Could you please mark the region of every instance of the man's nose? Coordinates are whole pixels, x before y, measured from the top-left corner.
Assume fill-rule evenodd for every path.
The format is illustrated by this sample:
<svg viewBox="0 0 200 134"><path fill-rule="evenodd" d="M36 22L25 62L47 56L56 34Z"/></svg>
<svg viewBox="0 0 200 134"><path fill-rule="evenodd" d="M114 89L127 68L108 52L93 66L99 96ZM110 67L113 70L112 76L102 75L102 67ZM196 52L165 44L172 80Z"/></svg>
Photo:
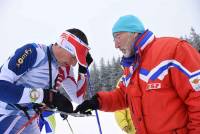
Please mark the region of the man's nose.
<svg viewBox="0 0 200 134"><path fill-rule="evenodd" d="M119 48L120 47L120 43L116 41L115 42L115 48Z"/></svg>

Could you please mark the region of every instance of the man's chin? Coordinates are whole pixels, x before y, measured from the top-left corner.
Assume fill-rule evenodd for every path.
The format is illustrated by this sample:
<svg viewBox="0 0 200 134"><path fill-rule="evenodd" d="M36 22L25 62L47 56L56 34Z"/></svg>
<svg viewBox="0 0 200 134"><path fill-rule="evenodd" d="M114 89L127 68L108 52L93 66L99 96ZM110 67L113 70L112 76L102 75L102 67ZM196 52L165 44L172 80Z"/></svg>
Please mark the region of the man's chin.
<svg viewBox="0 0 200 134"><path fill-rule="evenodd" d="M128 58L134 55L133 54L132 52L121 52L123 53L123 57Z"/></svg>
<svg viewBox="0 0 200 134"><path fill-rule="evenodd" d="M123 52L123 57L128 58L132 56L131 54L126 54L128 53L124 54Z"/></svg>

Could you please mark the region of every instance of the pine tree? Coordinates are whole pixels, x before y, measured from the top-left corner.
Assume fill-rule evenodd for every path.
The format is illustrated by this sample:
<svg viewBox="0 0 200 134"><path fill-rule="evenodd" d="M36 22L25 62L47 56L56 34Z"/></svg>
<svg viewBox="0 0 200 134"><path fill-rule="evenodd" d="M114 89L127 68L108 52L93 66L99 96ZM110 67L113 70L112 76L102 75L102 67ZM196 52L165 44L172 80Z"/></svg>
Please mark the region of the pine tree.
<svg viewBox="0 0 200 134"><path fill-rule="evenodd" d="M114 71L113 69L114 74L113 78L114 76L115 80L113 84L113 87L116 87L117 82L118 82L122 75L122 68L120 64L120 63L121 60L119 56L116 61L113 66L114 66Z"/></svg>
<svg viewBox="0 0 200 134"><path fill-rule="evenodd" d="M103 58L101 58L100 63L100 79L99 83L100 81L101 90L106 90L107 81L107 77L108 73L106 67L105 62Z"/></svg>
<svg viewBox="0 0 200 134"><path fill-rule="evenodd" d="M97 67L95 62L94 61L92 68L91 66L90 75L90 84L88 88L92 88L89 90L87 90L86 97L87 99L94 95L95 93L99 91L100 87L100 81L99 83L100 79L100 73Z"/></svg>
<svg viewBox="0 0 200 134"><path fill-rule="evenodd" d="M104 71L106 75L107 74L105 78L106 83L105 84L105 88L106 86L105 90L107 91L111 89L112 87L112 78L113 80L112 73L112 67L108 59L106 66L106 70Z"/></svg>
<svg viewBox="0 0 200 134"><path fill-rule="evenodd" d="M191 31L189 36L185 36L184 39L182 36L181 38L186 40L195 48L200 52L200 34L197 34L193 28L191 28Z"/></svg>
<svg viewBox="0 0 200 134"><path fill-rule="evenodd" d="M111 64L110 63L108 60L106 65L105 62L103 58L101 58L100 63L100 68L97 67L95 63L94 64L91 69L90 73L91 79L91 83L93 91L93 95L94 94L99 91L109 91L115 88L117 83L119 79L122 75L122 69L120 63L120 58L117 59L117 60L113 57Z"/></svg>
<svg viewBox="0 0 200 134"><path fill-rule="evenodd" d="M119 58L116 60L113 56L112 61L110 69L111 67L111 88L109 89L111 89L115 88L117 83L119 79L122 75L122 69L120 65L120 58Z"/></svg>
<svg viewBox="0 0 200 134"><path fill-rule="evenodd" d="M191 34L190 32L191 38L191 43L199 52L200 48L200 35L196 33L194 29L192 27L191 30Z"/></svg>
<svg viewBox="0 0 200 134"><path fill-rule="evenodd" d="M111 71L111 76L110 74L111 78L111 85L110 89L111 89L115 88L116 83L115 85L116 81L116 72L117 74L116 69L115 63L116 65L116 60L113 56L111 63L111 68L110 66L111 70L110 73Z"/></svg>

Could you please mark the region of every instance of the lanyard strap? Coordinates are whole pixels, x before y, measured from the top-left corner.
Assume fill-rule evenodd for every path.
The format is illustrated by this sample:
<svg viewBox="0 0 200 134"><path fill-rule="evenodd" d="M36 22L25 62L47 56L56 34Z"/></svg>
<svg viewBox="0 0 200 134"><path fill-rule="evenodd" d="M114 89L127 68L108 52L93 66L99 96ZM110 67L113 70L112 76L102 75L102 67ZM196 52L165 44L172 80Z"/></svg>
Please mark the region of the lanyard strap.
<svg viewBox="0 0 200 134"><path fill-rule="evenodd" d="M47 47L47 54L48 58L49 70L49 89L52 89L52 72L51 59L51 57L52 59L51 54L49 49L51 48Z"/></svg>

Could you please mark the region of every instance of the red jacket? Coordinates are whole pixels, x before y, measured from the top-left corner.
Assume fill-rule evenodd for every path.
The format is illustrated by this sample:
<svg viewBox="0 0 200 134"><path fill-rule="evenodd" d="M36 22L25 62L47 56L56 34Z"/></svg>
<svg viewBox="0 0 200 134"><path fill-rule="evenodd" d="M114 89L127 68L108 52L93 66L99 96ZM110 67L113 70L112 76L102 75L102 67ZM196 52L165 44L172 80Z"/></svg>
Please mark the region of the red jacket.
<svg viewBox="0 0 200 134"><path fill-rule="evenodd" d="M122 82L120 87L110 92L98 92L101 111L113 111L129 107L131 111L131 116L137 132L139 134L187 134L185 133L194 134L200 134L200 54L185 41L174 38L169 38L156 38L147 45L141 52L141 63L137 69L133 74L127 87Z"/></svg>

